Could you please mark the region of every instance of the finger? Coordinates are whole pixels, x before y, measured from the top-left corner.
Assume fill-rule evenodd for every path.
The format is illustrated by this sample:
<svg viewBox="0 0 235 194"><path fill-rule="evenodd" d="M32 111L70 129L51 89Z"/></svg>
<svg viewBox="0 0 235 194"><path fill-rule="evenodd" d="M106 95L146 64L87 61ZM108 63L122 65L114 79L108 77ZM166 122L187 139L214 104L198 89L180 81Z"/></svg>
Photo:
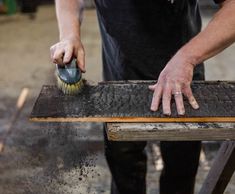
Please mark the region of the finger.
<svg viewBox="0 0 235 194"><path fill-rule="evenodd" d="M149 87L148 88L153 91L154 91L157 85L158 84L153 84L155 85L149 85Z"/></svg>
<svg viewBox="0 0 235 194"><path fill-rule="evenodd" d="M176 108L179 115L184 115L185 113L184 103L183 101L182 86L181 84L175 83L173 93L176 105Z"/></svg>
<svg viewBox="0 0 235 194"><path fill-rule="evenodd" d="M70 62L73 54L73 47L69 46L71 47L67 47L65 50L64 56L63 59L63 63L66 64Z"/></svg>
<svg viewBox="0 0 235 194"><path fill-rule="evenodd" d="M149 85L149 87L148 88L153 91L154 91L155 87L155 85Z"/></svg>
<svg viewBox="0 0 235 194"><path fill-rule="evenodd" d="M54 53L55 49L55 46L51 46L50 49L50 55L52 62L53 60Z"/></svg>
<svg viewBox="0 0 235 194"><path fill-rule="evenodd" d="M163 109L163 113L166 115L171 115L171 109L170 105L171 101L171 88L169 86L165 86L165 88L164 88L162 96L163 96L162 101Z"/></svg>
<svg viewBox="0 0 235 194"><path fill-rule="evenodd" d="M195 109L199 109L199 106L194 96L193 95L192 91L190 87L191 86L187 87L184 91L184 94L187 98L189 102L193 109L194 108Z"/></svg>
<svg viewBox="0 0 235 194"><path fill-rule="evenodd" d="M183 96L180 90L179 92L175 93L174 96L176 104L177 111L179 115L184 115L185 114L185 110L183 100Z"/></svg>
<svg viewBox="0 0 235 194"><path fill-rule="evenodd" d="M160 102L162 95L162 87L159 85L155 88L152 100L151 107L150 109L153 111L157 111L159 107Z"/></svg>
<svg viewBox="0 0 235 194"><path fill-rule="evenodd" d="M56 49L53 56L53 62L59 64L63 64L63 61L64 49L60 48L61 49Z"/></svg>
<svg viewBox="0 0 235 194"><path fill-rule="evenodd" d="M85 67L85 53L83 49L80 49L77 54L77 63L82 72L85 73L86 72Z"/></svg>

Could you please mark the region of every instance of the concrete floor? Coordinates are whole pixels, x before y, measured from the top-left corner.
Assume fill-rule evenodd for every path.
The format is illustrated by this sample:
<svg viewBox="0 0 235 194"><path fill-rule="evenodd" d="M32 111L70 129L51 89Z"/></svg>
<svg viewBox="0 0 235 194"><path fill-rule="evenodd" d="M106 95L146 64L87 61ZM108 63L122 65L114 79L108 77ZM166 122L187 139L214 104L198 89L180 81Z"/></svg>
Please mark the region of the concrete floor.
<svg viewBox="0 0 235 194"><path fill-rule="evenodd" d="M44 6L39 9L36 20L29 20L27 16L17 15L10 17L0 16L0 64L1 68L0 75L0 135L3 135L15 109L15 103L20 92L23 87L28 87L30 90L30 94L17 124L14 128L14 132L8 137L5 151L0 157L0 194L34 194L38 193L49 194L109 193L110 175L107 165L103 156L102 131L102 124L83 124L79 123L73 124L47 124L31 123L27 121L34 102L43 84L50 84L54 83L54 67L51 63L49 57L49 47L58 40L58 34L54 10L53 6ZM101 81L101 67L100 40L95 11L91 10L85 12L85 17L82 29L83 42L85 46L86 56L87 72L85 76L87 80L97 81ZM209 80L235 80L235 59L234 54L235 50L235 46L233 45L223 53L206 62L206 78ZM148 152L149 158L148 167L148 194L157 193L159 173L155 168L152 161L153 159L151 152ZM198 191L208 171L201 164L197 178L196 191ZM233 177L231 183L228 187L225 193L230 194L235 193L235 177ZM204 25L212 15L207 12L203 12L204 20ZM210 165L212 161L209 152L207 156Z"/></svg>

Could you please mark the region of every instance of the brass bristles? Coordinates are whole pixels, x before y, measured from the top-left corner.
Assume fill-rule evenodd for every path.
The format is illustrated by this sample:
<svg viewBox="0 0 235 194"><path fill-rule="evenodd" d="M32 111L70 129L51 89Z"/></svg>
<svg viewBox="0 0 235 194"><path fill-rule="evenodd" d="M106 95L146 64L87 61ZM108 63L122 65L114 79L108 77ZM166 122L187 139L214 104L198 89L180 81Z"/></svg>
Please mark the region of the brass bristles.
<svg viewBox="0 0 235 194"><path fill-rule="evenodd" d="M72 84L68 84L63 81L57 76L56 75L57 79L57 86L64 94L69 95L75 95L81 92L82 89L84 85L82 78L80 81L79 79L79 82Z"/></svg>

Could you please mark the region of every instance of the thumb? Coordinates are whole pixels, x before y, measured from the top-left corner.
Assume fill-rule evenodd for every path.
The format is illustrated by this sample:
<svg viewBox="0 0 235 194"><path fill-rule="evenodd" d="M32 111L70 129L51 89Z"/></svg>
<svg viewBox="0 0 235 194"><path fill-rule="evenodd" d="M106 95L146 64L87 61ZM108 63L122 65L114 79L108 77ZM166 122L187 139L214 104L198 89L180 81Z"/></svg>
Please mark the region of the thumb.
<svg viewBox="0 0 235 194"><path fill-rule="evenodd" d="M148 88L153 91L155 89L155 85L149 85L149 87Z"/></svg>

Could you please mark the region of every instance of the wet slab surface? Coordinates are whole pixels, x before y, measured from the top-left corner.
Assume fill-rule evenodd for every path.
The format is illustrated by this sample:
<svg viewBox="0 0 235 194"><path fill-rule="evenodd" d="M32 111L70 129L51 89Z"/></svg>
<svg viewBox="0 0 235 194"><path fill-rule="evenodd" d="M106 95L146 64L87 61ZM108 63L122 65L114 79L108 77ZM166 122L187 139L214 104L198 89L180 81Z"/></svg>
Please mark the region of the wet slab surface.
<svg viewBox="0 0 235 194"><path fill-rule="evenodd" d="M85 85L81 92L76 95L65 95L55 86L48 85L43 87L31 113L31 119L34 121L42 121L46 122L57 121L65 121L70 122L74 121L115 122L171 122L178 121L184 122L184 120L191 122L214 122L215 118L219 122L224 122L225 120L228 122L235 122L235 82L193 82L192 87L193 93L199 104L200 108L197 110L193 109L189 104L185 98L184 103L186 112L184 116L180 116L177 114L175 102L173 100L171 105L172 109L172 114L168 117L163 114L161 105L159 111L154 112L150 110L150 107L153 93L147 87L155 82L127 82L126 83L120 82L113 83L109 82L93 86Z"/></svg>

